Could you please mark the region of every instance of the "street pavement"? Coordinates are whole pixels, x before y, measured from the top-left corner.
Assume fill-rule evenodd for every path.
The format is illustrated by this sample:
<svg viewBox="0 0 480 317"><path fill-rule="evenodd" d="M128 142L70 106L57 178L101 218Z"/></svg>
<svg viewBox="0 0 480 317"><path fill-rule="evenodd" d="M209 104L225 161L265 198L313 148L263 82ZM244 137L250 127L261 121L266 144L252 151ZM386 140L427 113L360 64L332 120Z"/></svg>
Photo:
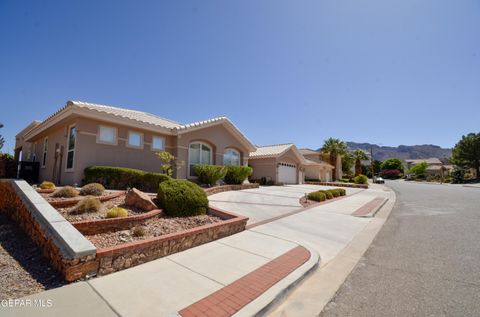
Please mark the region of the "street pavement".
<svg viewBox="0 0 480 317"><path fill-rule="evenodd" d="M480 316L480 189L451 185L418 184L401 181L390 181L385 184L395 190L397 199L395 207L386 223L358 264L336 295L319 316Z"/></svg>

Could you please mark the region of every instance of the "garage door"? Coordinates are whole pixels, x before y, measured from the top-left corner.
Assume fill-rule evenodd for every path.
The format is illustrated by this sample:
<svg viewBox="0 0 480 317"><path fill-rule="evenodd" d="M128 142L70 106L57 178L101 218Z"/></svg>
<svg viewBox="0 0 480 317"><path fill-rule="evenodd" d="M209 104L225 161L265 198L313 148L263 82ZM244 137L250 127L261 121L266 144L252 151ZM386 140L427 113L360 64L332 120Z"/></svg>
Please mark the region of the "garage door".
<svg viewBox="0 0 480 317"><path fill-rule="evenodd" d="M290 184L296 184L297 182L297 176L296 178L297 172L296 165L289 163L280 162L278 168L278 181L279 183Z"/></svg>

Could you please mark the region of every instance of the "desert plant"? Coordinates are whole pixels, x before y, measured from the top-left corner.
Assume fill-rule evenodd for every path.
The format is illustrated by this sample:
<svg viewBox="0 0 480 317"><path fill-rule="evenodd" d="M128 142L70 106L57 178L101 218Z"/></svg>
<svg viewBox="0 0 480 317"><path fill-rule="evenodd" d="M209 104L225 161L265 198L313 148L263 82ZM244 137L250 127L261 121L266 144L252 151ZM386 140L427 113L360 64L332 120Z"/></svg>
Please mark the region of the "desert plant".
<svg viewBox="0 0 480 317"><path fill-rule="evenodd" d="M227 172L227 166L213 165L200 164L198 165L194 165L194 170L200 184L205 184L210 186L214 186L218 180L224 178Z"/></svg>
<svg viewBox="0 0 480 317"><path fill-rule="evenodd" d="M56 187L54 183L52 182L47 181L43 181L39 186L40 189L55 189Z"/></svg>
<svg viewBox="0 0 480 317"><path fill-rule="evenodd" d="M206 214L208 209L208 200L205 191L197 185L187 180L169 180L160 184L157 197L158 203L165 211L167 215L177 217L185 217Z"/></svg>
<svg viewBox="0 0 480 317"><path fill-rule="evenodd" d="M326 199L326 197L325 193L318 191L317 192L313 192L308 194L307 196L309 200L317 201L319 202L327 200Z"/></svg>
<svg viewBox="0 0 480 317"><path fill-rule="evenodd" d="M161 166L162 172L167 175L171 177L173 175L173 171L172 162L176 159L174 155L169 152L165 151L160 152L156 153L158 157L163 163Z"/></svg>
<svg viewBox="0 0 480 317"><path fill-rule="evenodd" d="M141 225L138 225L133 228L133 236L138 237L145 236L147 232L146 227Z"/></svg>
<svg viewBox="0 0 480 317"><path fill-rule="evenodd" d="M92 166L84 169L84 177L85 175L84 183L100 183L106 188L123 190L134 187L145 192L157 192L159 184L164 181L172 179L169 176L161 173L146 172L141 170L120 167L98 166Z"/></svg>
<svg viewBox="0 0 480 317"><path fill-rule="evenodd" d="M362 150L358 149L353 152L353 156L355 161L355 176L357 176L361 174L362 172L362 166L361 161L364 161L369 159L369 158L365 152Z"/></svg>
<svg viewBox="0 0 480 317"><path fill-rule="evenodd" d="M366 184L368 183L368 179L367 176L361 174L355 177L354 178L354 183L357 184Z"/></svg>
<svg viewBox="0 0 480 317"><path fill-rule="evenodd" d="M241 184L251 175L252 175L253 170L251 167L247 166L227 166L227 171L224 178L225 183L230 184Z"/></svg>
<svg viewBox="0 0 480 317"><path fill-rule="evenodd" d="M80 191L80 195L86 196L90 195L95 196L100 196L104 193L105 189L103 185L98 183L91 183L82 187Z"/></svg>
<svg viewBox="0 0 480 317"><path fill-rule="evenodd" d="M75 215L87 213L94 213L100 211L102 205L99 199L95 197L87 196L76 204L70 213Z"/></svg>
<svg viewBox="0 0 480 317"><path fill-rule="evenodd" d="M71 186L64 186L53 193L52 196L56 198L70 198L78 196L79 194L78 190Z"/></svg>
<svg viewBox="0 0 480 317"><path fill-rule="evenodd" d="M113 218L122 217L126 217L128 216L128 212L126 209L119 207L114 207L110 209L109 209L106 214L106 218Z"/></svg>
<svg viewBox="0 0 480 317"><path fill-rule="evenodd" d="M337 163L336 165L337 157L340 155L344 155L347 151L347 144L339 139L333 138L327 138L329 139L325 140L324 144L321 149L322 152L329 155L329 160L330 164L334 166L333 173L332 172L333 180L335 180L336 174L336 169Z"/></svg>

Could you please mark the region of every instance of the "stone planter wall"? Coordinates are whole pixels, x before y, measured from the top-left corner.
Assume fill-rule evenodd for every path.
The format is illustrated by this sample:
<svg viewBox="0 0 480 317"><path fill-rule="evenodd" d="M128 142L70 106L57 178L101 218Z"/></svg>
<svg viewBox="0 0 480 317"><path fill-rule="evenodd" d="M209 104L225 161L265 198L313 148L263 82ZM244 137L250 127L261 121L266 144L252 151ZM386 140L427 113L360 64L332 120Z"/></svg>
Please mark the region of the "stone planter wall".
<svg viewBox="0 0 480 317"><path fill-rule="evenodd" d="M250 189L255 188L259 188L259 184L255 183L250 184L230 185L225 185L217 186L209 188L204 188L204 190L208 196L222 192L228 191L239 190Z"/></svg>
<svg viewBox="0 0 480 317"><path fill-rule="evenodd" d="M224 222L206 225L175 233L133 242L107 248L97 250L97 259L99 263L98 275L103 275L131 267L137 265L178 252L215 240L231 235L244 230L247 222L248 218L230 213L222 210L211 208L210 213L226 220Z"/></svg>

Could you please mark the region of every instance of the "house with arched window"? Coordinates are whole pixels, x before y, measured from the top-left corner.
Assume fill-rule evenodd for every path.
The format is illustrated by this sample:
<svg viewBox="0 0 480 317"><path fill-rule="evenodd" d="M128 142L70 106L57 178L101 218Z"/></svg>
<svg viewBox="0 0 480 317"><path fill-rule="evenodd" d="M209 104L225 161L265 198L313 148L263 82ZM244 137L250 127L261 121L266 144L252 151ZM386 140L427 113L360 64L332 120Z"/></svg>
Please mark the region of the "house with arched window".
<svg viewBox="0 0 480 317"><path fill-rule="evenodd" d="M155 115L139 111L116 107L76 101L68 101L66 105L46 119L23 130L16 140L16 153L28 153L22 156L22 160L37 161L39 165L39 180L50 180L60 184L81 184L85 168L93 165L127 167L153 172L160 172L162 163L157 156L156 152L167 151L176 156L174 178L196 178L192 167L197 164L234 165L248 165L249 153L257 149L227 117L219 117L187 124L178 123Z"/></svg>

